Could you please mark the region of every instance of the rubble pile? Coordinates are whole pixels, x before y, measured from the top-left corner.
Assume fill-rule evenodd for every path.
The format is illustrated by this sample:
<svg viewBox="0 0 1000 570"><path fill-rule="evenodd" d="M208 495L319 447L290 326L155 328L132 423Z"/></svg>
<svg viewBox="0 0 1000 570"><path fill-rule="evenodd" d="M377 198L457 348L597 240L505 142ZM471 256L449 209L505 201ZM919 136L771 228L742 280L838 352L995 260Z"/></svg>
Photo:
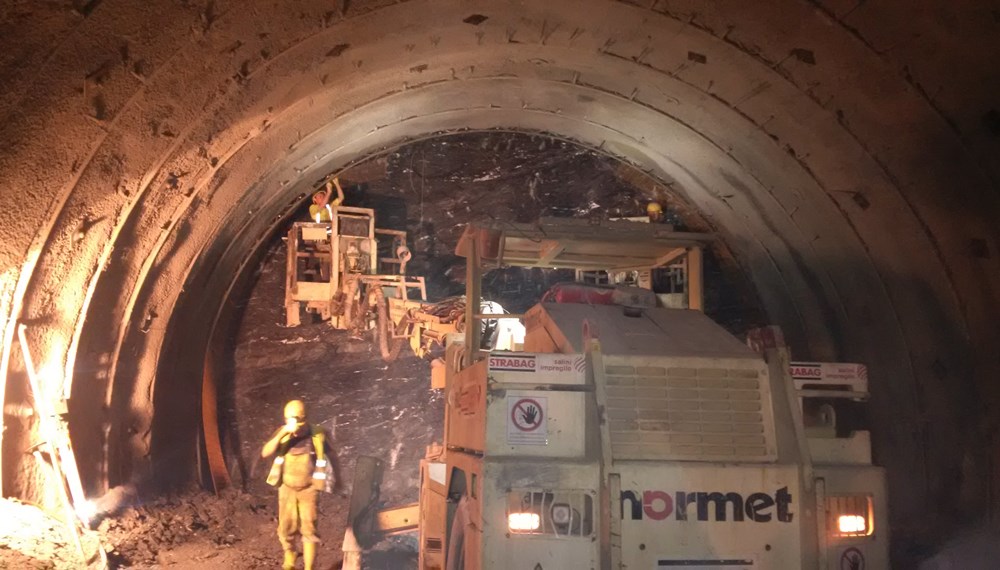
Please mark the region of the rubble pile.
<svg viewBox="0 0 1000 570"><path fill-rule="evenodd" d="M267 512L269 507L263 499L236 492L227 492L217 498L200 494L183 498L161 499L149 504L130 508L116 518L108 518L100 523L99 529L112 549L108 557L118 564L157 563L159 552L174 548L197 537L221 547L233 545L241 539L241 529L236 525L242 511L252 513Z"/></svg>

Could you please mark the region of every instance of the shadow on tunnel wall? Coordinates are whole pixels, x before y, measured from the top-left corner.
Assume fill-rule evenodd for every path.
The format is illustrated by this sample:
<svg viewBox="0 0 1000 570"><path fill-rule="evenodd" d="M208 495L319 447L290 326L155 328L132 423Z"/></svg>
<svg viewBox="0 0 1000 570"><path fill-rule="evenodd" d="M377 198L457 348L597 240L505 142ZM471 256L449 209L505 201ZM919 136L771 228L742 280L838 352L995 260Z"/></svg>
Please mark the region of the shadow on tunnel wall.
<svg viewBox="0 0 1000 570"><path fill-rule="evenodd" d="M187 386L159 370L144 370L139 368L139 362L130 356L150 350L149 330L166 326L168 346L172 323L180 316L174 311L165 324L157 312L151 310L137 321L134 314L124 339L115 376L111 402L111 415L113 419L108 436L108 487L128 484L135 485L142 494L160 491L159 483L172 477L174 472L193 463L182 460L186 454L181 453L165 461L154 452L157 436L165 436L175 442L174 446L182 446L186 438L184 422L191 424L192 414L198 410L200 394L190 394ZM146 281L155 282L162 277L162 270L192 233L191 221L186 219L177 226L172 246L163 253L160 262L150 268ZM187 407L169 408L164 411L173 417L171 428L159 433L156 421L164 416L157 404L164 401L161 397L164 392L169 392L168 402L182 401L188 403ZM144 290L140 295L136 306L145 306L149 292ZM194 316L204 328L207 311ZM152 398L145 397L142 391L152 392Z"/></svg>
<svg viewBox="0 0 1000 570"><path fill-rule="evenodd" d="M114 307L121 307L123 314L129 297L122 293L134 285L135 274L130 265L135 252L128 246L121 248L109 261L95 289L83 326L73 374L73 389L68 404L68 423L82 482L87 496L101 495L115 485L131 482L131 456L135 453L123 442L149 421L134 413L134 396L143 390L142 386L149 375L142 375L128 355L137 353L123 348L115 363L113 349L123 328L132 347L144 342L146 329L159 324L154 314L136 315L128 322L116 321ZM118 240L125 244L140 243L144 234L140 222L145 205L139 204L122 230ZM191 234L190 222L179 225L176 243L180 243ZM152 266L150 278L160 277L158 268Z"/></svg>
<svg viewBox="0 0 1000 570"><path fill-rule="evenodd" d="M188 292L203 290L200 285L212 280L213 268L192 271L190 283L185 287L185 294L179 298L168 327L153 397L154 413L150 448L153 468L152 486L161 493L181 490L196 482L206 489L213 489L213 480L206 454L206 438L202 419L203 383L208 375L215 379L220 446L224 456L229 479L239 485L247 482L253 463L240 452L241 441L236 420L233 381L235 362L235 341L241 322L246 301L256 281L261 260L269 252L265 246L251 252L240 274L232 277L232 289L228 297L221 300L211 295L199 295ZM260 241L265 244L286 231L287 223L269 237Z"/></svg>
<svg viewBox="0 0 1000 570"><path fill-rule="evenodd" d="M995 353L1000 334L997 291L992 289L991 258L1000 242L1000 227L992 220L979 223L997 208L997 179L961 145L950 143L938 124L927 122L915 124L905 137L920 150L910 163L883 166L887 177L924 228L929 247L909 249L906 254L924 262L926 271L910 275L896 275L883 268L882 278L894 302L914 372L909 377L871 378L873 404L878 380L905 385L882 390L883 400L872 408L875 424L891 436L878 436L882 445L875 444L876 461L888 468L890 504L894 509L894 567L910 568L943 547L952 566L931 564L920 568L996 568L1000 563L994 557L986 567L975 562L985 552L971 536L997 535L1000 500L1000 385L997 381L998 361ZM888 393L910 393L913 403L884 400ZM920 173L908 179L896 179L898 173ZM919 461L906 463L907 455Z"/></svg>
<svg viewBox="0 0 1000 570"><path fill-rule="evenodd" d="M252 264L247 277L239 280L221 310L218 322L209 342L205 363L205 374L215 378L220 445L232 483L246 491L250 477L256 474L259 458L255 452L248 458L242 452L242 441L236 409L235 384L236 356L236 345L239 331L241 327L247 301L259 276L257 264ZM199 472L202 481L208 481L211 474L206 465L202 465ZM206 450L203 444L199 451L204 454ZM258 446L252 445L250 450L256 450ZM199 439L204 444L205 437Z"/></svg>
<svg viewBox="0 0 1000 570"><path fill-rule="evenodd" d="M812 293L831 343L829 357L868 364L872 397L868 408L875 463L887 469L894 568L913 568L950 537L983 523L998 491L991 456L997 455L997 442L991 440L989 424L1000 411L988 409L991 397L983 381L989 374L980 368L984 356L975 353L959 307L950 306L941 291L967 284L939 284L928 281L934 277L955 278L935 268L911 275L896 274L884 263L875 267L886 293L872 291L871 297L838 294L837 285L844 282L847 290L859 290L849 282L855 273L867 271L868 259L827 261L808 259L766 219L762 219L789 252L789 261ZM782 325L796 359L818 358L808 337L797 338L798 323L775 323ZM934 197L958 219L972 219L972 212L961 208L943 191ZM722 172L732 188L757 207L758 214L766 210L739 180ZM812 269L820 265L825 276ZM926 252L906 252L915 256ZM824 278L832 283L824 287Z"/></svg>
<svg viewBox="0 0 1000 570"><path fill-rule="evenodd" d="M869 363L871 400L868 407L868 417L872 433L874 462L886 469L889 495L893 567L912 568L935 552L947 540L983 523L988 515L991 490L990 439L985 428L989 412L976 381L973 354L966 335L942 307L937 296L925 281L883 273L885 281L900 280L890 285L890 290L905 290L917 301L925 327L920 330L930 331L934 338L916 338L920 331L902 331L912 366L912 374L906 374L907 363L887 361L878 354L881 340L864 334L868 316L864 311L844 327L851 337L868 336L865 347L850 348L843 358ZM853 338L847 344L857 344Z"/></svg>

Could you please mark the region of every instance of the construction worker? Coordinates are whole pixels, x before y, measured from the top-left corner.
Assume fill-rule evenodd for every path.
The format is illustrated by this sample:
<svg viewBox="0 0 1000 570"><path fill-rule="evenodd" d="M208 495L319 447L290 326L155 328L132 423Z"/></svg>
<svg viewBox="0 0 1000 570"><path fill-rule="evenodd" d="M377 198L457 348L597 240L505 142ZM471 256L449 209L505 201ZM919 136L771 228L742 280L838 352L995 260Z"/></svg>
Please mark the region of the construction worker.
<svg viewBox="0 0 1000 570"><path fill-rule="evenodd" d="M268 484L279 487L278 522L277 534L284 551L283 569L290 570L294 567L297 556L293 541L296 533L301 535L304 566L306 570L314 570L317 547L319 540L316 529L318 492L331 490L334 483L329 442L322 427L307 423L304 403L299 400L291 400L284 407L285 423L264 445L260 455L265 458L275 454L275 459L267 479Z"/></svg>
<svg viewBox="0 0 1000 570"><path fill-rule="evenodd" d="M309 211L311 220L318 223L328 223L332 221L332 208L340 205L344 200L344 194L338 178L334 178L333 180L326 183L325 190L317 191L313 196ZM335 186L338 195L331 204L330 200L330 195Z"/></svg>
<svg viewBox="0 0 1000 570"><path fill-rule="evenodd" d="M663 211L661 205L657 202L649 202L646 209L648 218L650 223L662 223L664 218Z"/></svg>

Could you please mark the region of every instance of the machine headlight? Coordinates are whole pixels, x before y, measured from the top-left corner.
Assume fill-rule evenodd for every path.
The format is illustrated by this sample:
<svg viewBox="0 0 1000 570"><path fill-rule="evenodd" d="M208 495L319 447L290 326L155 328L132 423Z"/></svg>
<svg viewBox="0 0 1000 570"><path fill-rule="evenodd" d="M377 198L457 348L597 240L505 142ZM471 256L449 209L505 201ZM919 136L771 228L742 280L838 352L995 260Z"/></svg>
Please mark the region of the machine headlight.
<svg viewBox="0 0 1000 570"><path fill-rule="evenodd" d="M849 496L827 496L826 501L827 527L835 537L861 537L870 536L874 531L874 521L872 497L867 495L853 495Z"/></svg>
<svg viewBox="0 0 1000 570"><path fill-rule="evenodd" d="M508 514L508 526L510 531L515 532L524 532L535 531L539 529L541 520L539 514L531 512L514 512Z"/></svg>
<svg viewBox="0 0 1000 570"><path fill-rule="evenodd" d="M849 535L864 534L867 529L867 522L864 516L856 515L842 515L838 517L838 532L844 535Z"/></svg>

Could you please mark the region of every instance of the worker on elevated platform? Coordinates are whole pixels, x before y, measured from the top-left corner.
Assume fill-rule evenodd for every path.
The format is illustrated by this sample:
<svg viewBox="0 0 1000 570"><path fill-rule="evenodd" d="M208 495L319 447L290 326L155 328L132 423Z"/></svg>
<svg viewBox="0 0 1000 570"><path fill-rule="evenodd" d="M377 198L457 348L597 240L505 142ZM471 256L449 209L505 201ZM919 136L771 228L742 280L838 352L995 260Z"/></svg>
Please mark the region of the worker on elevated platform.
<svg viewBox="0 0 1000 570"><path fill-rule="evenodd" d="M266 483L279 488L278 522L277 534L284 551L283 569L288 570L294 568L297 557L294 540L296 534L301 534L304 570L314 570L319 539L316 528L318 495L320 491L330 492L335 484L330 444L322 427L307 423L304 403L298 399L287 402L284 411L285 423L264 445L260 455L265 458L275 454L275 458Z"/></svg>
<svg viewBox="0 0 1000 570"><path fill-rule="evenodd" d="M324 190L318 191L313 195L312 202L309 209L311 220L318 223L328 223L332 221L332 208L340 205L344 200L344 194L338 178L333 178L333 180L327 182ZM330 195L335 187L338 195L331 203L330 199Z"/></svg>
<svg viewBox="0 0 1000 570"><path fill-rule="evenodd" d="M657 202L649 202L647 205L647 214L649 223L653 223L658 224L663 222L664 218L664 214L661 205Z"/></svg>

